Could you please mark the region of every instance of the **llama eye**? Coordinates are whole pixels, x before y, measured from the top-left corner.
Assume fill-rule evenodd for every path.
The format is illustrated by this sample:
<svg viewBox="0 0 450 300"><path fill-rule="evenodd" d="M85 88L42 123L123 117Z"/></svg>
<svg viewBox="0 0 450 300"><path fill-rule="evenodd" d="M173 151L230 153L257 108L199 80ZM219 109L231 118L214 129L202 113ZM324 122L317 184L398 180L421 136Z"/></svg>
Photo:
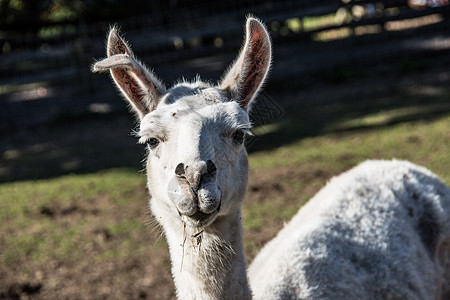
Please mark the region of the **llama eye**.
<svg viewBox="0 0 450 300"><path fill-rule="evenodd" d="M159 140L155 138L151 138L146 142L148 146L152 149L156 148L158 146L159 142Z"/></svg>
<svg viewBox="0 0 450 300"><path fill-rule="evenodd" d="M238 144L242 144L244 141L245 134L243 130L237 130L233 133L232 138L234 143Z"/></svg>

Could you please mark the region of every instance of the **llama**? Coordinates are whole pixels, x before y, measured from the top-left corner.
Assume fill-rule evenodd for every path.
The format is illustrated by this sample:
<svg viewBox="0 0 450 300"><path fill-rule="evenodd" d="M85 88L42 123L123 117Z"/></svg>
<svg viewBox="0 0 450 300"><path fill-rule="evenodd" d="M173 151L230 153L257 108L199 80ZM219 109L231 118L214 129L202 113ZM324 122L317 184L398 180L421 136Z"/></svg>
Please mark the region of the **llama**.
<svg viewBox="0 0 450 300"><path fill-rule="evenodd" d="M261 250L248 269L244 257L242 237L241 204L245 198L248 181L248 158L243 142L251 127L248 112L265 79L271 63L271 43L265 27L256 18L248 17L246 24L245 41L240 53L221 81L215 85L199 81L178 83L168 90L155 75L136 59L131 49L114 28L109 32L106 58L93 64L93 72L109 71L115 84L130 105L139 122L139 142L147 145L147 185L151 195L150 206L152 213L163 229L168 243L172 266L171 270L178 299L444 299L449 297L450 234L450 189L428 170L403 161L368 161L334 179L303 207L288 225Z"/></svg>

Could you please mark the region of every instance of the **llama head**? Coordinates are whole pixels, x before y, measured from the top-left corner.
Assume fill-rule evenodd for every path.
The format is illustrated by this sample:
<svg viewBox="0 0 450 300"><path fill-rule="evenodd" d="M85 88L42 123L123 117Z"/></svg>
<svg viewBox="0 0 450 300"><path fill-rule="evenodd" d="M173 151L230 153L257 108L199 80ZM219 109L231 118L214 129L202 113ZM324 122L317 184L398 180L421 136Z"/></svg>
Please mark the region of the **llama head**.
<svg viewBox="0 0 450 300"><path fill-rule="evenodd" d="M235 213L239 208L245 196L248 174L247 154L243 144L245 134L249 132L251 126L248 114L249 109L269 70L271 58L271 48L269 36L263 25L255 18L248 18L246 25L246 38L240 54L219 83L214 85L199 81L179 83L167 90L153 73L137 60L130 48L117 33L115 29L110 30L107 46L107 58L95 63L93 71L109 71L115 83L138 117L140 142L148 146L147 169L148 186L152 196L152 209L157 216L163 212L181 219L189 226L198 227L208 226L218 218Z"/></svg>

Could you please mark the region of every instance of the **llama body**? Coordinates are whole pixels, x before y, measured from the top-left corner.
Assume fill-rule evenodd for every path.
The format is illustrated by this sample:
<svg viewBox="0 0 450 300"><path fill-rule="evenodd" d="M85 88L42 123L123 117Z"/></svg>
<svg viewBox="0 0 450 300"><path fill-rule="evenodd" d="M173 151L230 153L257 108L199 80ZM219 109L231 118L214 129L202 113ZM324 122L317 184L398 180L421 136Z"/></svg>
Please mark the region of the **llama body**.
<svg viewBox="0 0 450 300"><path fill-rule="evenodd" d="M251 125L248 112L270 68L271 56L270 39L263 25L253 17L246 22L246 38L240 54L218 85L196 81L191 83L183 82L167 90L154 74L135 58L131 49L113 28L108 35L107 57L93 65L93 71L109 71L115 83L138 117L140 142L148 145L147 168L147 185L152 196L150 206L155 218L163 229L168 242L172 266L172 272L179 299L251 299L253 294L256 299L438 299L446 293L448 270L450 193L448 188L427 170L405 162L368 162L334 179L303 208L272 242L263 248L249 268L250 286L247 277L247 266L244 258L242 236L241 207L245 197L248 180L248 162L243 140Z"/></svg>
<svg viewBox="0 0 450 300"><path fill-rule="evenodd" d="M444 245L450 231L450 190L435 176L425 169L403 161L368 161L335 178L302 208L289 224L261 250L249 268L249 276L255 299L440 299L448 285L443 275L450 256L450 249Z"/></svg>

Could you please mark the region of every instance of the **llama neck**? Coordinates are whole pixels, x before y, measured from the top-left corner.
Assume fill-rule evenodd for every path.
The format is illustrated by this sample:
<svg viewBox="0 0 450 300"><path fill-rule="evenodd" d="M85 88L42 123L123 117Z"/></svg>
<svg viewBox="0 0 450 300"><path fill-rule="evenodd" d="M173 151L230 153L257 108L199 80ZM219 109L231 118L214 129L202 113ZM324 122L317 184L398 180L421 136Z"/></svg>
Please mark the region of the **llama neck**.
<svg viewBox="0 0 450 300"><path fill-rule="evenodd" d="M218 217L211 225L203 229L190 228L179 221L164 225L172 262L172 273L177 291L178 299L251 299L251 294L246 275L246 264L243 251L241 215L240 210L233 215Z"/></svg>

